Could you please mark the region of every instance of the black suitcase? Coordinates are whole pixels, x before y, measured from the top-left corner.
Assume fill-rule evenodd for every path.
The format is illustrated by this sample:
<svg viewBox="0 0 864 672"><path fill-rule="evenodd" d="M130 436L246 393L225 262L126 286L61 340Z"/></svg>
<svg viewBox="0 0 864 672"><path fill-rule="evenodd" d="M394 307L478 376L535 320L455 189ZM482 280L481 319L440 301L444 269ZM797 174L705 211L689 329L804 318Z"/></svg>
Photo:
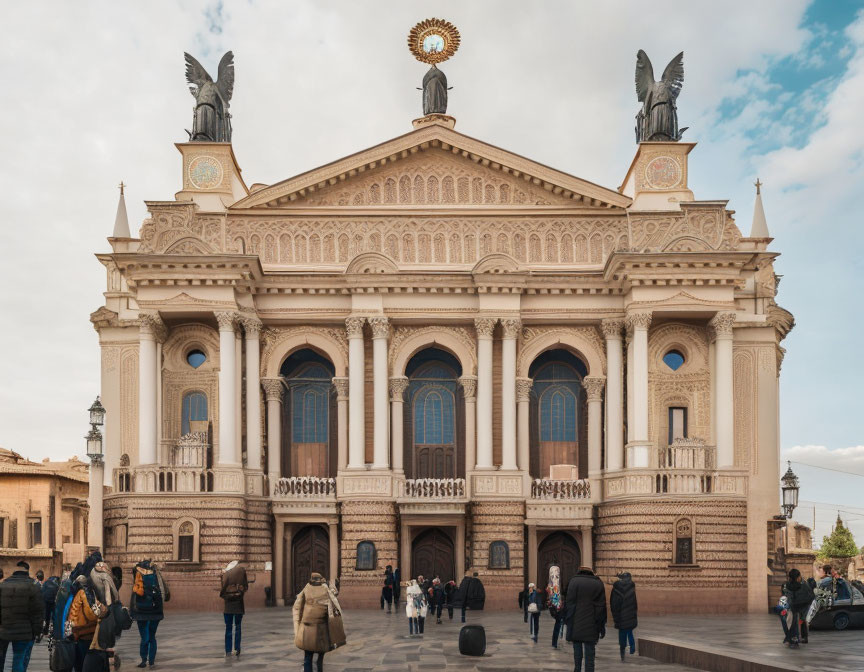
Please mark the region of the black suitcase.
<svg viewBox="0 0 864 672"><path fill-rule="evenodd" d="M484 626L474 625L466 625L461 628L459 638L459 648L460 654L470 656L483 656L486 648L486 640Z"/></svg>

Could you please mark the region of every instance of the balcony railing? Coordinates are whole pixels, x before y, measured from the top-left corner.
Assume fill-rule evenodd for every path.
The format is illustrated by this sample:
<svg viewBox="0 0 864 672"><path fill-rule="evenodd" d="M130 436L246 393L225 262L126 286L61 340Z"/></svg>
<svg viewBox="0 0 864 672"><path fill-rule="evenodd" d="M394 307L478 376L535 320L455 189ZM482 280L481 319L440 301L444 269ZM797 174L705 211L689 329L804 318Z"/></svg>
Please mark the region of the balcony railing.
<svg viewBox="0 0 864 672"><path fill-rule="evenodd" d="M567 501L586 500L591 498L590 482L586 479L570 480L534 479L531 485L531 498L539 500L560 501Z"/></svg>
<svg viewBox="0 0 864 672"><path fill-rule="evenodd" d="M671 445L663 446L658 449L658 469L691 469L714 470L716 466L716 450L714 446L706 445L704 441L698 438L680 438L673 441Z"/></svg>
<svg viewBox="0 0 864 672"><path fill-rule="evenodd" d="M133 469L123 467L114 470L113 478L114 486L114 492L119 493L131 492L138 493L183 492L214 492L214 475L212 470L192 467L163 467L145 468L137 467Z"/></svg>
<svg viewBox="0 0 864 672"><path fill-rule="evenodd" d="M399 498L426 500L437 500L441 501L463 499L466 495L466 480L461 478L445 479L429 479L408 479L399 484Z"/></svg>
<svg viewBox="0 0 864 672"><path fill-rule="evenodd" d="M315 499L336 497L336 479L308 476L292 477L280 478L273 484L272 495L275 498L298 499Z"/></svg>

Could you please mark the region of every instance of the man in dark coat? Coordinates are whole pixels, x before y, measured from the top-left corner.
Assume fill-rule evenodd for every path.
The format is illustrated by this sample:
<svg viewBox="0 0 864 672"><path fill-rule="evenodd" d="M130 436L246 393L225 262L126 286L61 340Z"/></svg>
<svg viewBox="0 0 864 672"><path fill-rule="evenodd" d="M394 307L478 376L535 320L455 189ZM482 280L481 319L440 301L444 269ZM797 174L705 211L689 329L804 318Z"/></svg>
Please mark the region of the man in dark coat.
<svg viewBox="0 0 864 672"><path fill-rule="evenodd" d="M444 604L444 591L439 577L437 575L432 581L430 601L431 608L435 613L437 624L441 624L441 616Z"/></svg>
<svg viewBox="0 0 864 672"><path fill-rule="evenodd" d="M619 579L613 585L610 597L610 609L612 613L615 628L619 630L619 644L621 661L625 659L625 650L629 642L630 653L635 654L635 644L633 631L637 626L637 602L635 586L630 573L624 572L618 575Z"/></svg>
<svg viewBox="0 0 864 672"><path fill-rule="evenodd" d="M44 609L40 586L29 576L29 564L23 560L17 563L17 570L0 584L0 671L3 667L10 641L13 651L12 671L17 672L26 672L35 639L41 634Z"/></svg>
<svg viewBox="0 0 864 672"><path fill-rule="evenodd" d="M454 599L454 605L461 607L461 622L465 622L466 609L477 610L483 610L485 603L485 589L476 571L472 577L466 575L461 582Z"/></svg>
<svg viewBox="0 0 864 672"><path fill-rule="evenodd" d="M573 672L581 672L583 656L585 660L585 672L594 672L595 650L597 641L605 636L606 612L606 597L603 582L587 567L580 567L575 576L570 580L566 593L565 609L566 639L573 642L575 667Z"/></svg>
<svg viewBox="0 0 864 672"><path fill-rule="evenodd" d="M235 560L230 562L225 568L221 582L220 596L224 601L225 645L225 656L230 657L232 650L232 625L233 627L233 647L235 656L239 656L241 651L242 619L245 612L244 596L248 589L248 581L245 568Z"/></svg>
<svg viewBox="0 0 864 672"><path fill-rule="evenodd" d="M391 565L387 565L385 569L384 579L381 596L381 608L383 609L386 602L387 606L387 613L391 614L394 592L393 590L395 581Z"/></svg>
<svg viewBox="0 0 864 672"><path fill-rule="evenodd" d="M56 600L60 585L60 578L56 576L51 576L42 584L41 593L44 606L44 622L42 635L48 635L52 617L56 604Z"/></svg>

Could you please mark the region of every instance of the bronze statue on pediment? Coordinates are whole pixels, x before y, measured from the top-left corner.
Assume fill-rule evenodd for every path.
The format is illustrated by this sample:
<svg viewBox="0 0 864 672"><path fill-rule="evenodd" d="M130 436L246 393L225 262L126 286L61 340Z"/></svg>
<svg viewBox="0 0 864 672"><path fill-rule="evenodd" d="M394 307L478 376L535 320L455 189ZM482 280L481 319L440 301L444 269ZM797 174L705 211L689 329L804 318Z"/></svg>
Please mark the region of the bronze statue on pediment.
<svg viewBox="0 0 864 672"><path fill-rule="evenodd" d="M687 127L679 130L678 123L676 101L683 85L684 76L683 65L683 51L671 60L665 69L660 81L655 81L652 64L644 50L638 50L635 80L638 101L643 103L643 107L637 115L635 132L637 143L645 141L679 141Z"/></svg>
<svg viewBox="0 0 864 672"><path fill-rule="evenodd" d="M190 142L231 142L231 116L228 111L233 91L234 75L233 52L229 51L222 57L218 67L216 83L197 60L188 53L184 53L186 65L186 77L190 87L190 91L196 101L193 120L193 127L191 131L187 130Z"/></svg>

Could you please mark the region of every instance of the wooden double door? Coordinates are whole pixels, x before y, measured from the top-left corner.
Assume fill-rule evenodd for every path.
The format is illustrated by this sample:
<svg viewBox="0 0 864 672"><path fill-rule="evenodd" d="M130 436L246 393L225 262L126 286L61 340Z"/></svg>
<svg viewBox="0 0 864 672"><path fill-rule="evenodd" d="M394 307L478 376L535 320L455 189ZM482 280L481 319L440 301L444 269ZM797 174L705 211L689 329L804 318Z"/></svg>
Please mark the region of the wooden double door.
<svg viewBox="0 0 864 672"><path fill-rule="evenodd" d="M561 572L560 584L562 591L566 591L570 579L575 576L581 563L581 552L575 539L568 533L561 531L557 531L544 538L538 548L538 576L536 580L536 586L545 588L548 583L550 566L559 565Z"/></svg>
<svg viewBox="0 0 864 672"><path fill-rule="evenodd" d="M329 572L329 533L320 525L309 525L298 531L292 538L292 575L291 579L292 595L296 595L301 592L310 579L312 573L317 572L329 580L331 579Z"/></svg>
<svg viewBox="0 0 864 672"><path fill-rule="evenodd" d="M416 537L412 545L411 570L414 578L421 575L429 579L438 576L443 584L451 580L456 580L455 549L453 541L450 535L442 529L436 527L427 529Z"/></svg>

